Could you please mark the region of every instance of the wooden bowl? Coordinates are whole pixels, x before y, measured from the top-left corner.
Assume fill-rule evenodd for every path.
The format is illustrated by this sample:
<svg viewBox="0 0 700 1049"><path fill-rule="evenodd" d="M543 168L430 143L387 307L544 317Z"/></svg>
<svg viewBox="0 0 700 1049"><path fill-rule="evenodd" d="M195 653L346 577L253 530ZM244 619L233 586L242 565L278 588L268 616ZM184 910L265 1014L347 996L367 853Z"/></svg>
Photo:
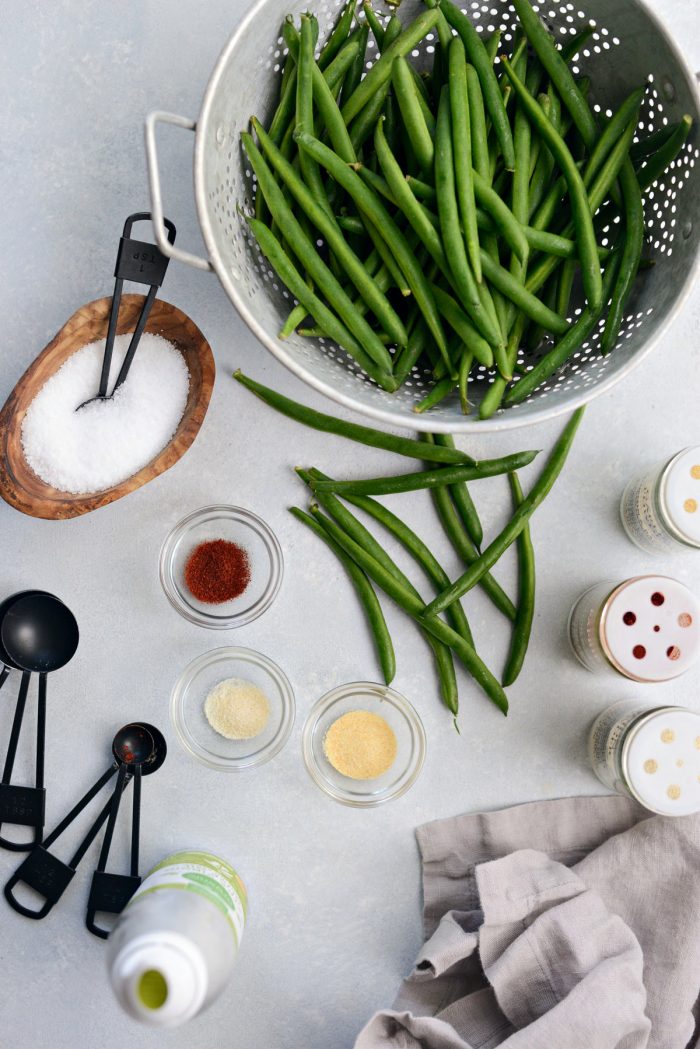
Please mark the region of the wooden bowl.
<svg viewBox="0 0 700 1049"><path fill-rule="evenodd" d="M145 329L148 333L160 335L177 346L184 358L190 374L189 395L183 416L174 437L158 456L127 480L111 488L87 495L62 492L45 483L31 469L25 460L21 440L22 423L29 405L46 382L76 350L89 343L106 337L111 299L107 297L88 303L75 312L22 376L0 412L0 494L7 503L29 516L55 520L73 518L104 506L136 490L174 465L191 446L202 424L209 404L215 377L215 365L211 348L201 332L189 317L172 304L155 299ZM116 334L126 334L134 330L145 298L141 295L127 294L122 296Z"/></svg>

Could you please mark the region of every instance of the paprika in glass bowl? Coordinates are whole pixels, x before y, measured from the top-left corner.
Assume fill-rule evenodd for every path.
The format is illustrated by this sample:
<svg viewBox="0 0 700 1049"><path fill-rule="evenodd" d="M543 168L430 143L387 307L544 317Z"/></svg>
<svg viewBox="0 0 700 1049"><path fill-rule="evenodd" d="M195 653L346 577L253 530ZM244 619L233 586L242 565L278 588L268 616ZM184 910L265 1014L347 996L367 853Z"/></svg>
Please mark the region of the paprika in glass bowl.
<svg viewBox="0 0 700 1049"><path fill-rule="evenodd" d="M212 505L195 510L179 522L164 540L160 555L160 578L165 593L172 606L184 617L195 624L215 629L229 629L244 625L259 617L270 605L276 596L282 581L283 559L280 544L271 529L261 518L245 508L226 505Z"/></svg>

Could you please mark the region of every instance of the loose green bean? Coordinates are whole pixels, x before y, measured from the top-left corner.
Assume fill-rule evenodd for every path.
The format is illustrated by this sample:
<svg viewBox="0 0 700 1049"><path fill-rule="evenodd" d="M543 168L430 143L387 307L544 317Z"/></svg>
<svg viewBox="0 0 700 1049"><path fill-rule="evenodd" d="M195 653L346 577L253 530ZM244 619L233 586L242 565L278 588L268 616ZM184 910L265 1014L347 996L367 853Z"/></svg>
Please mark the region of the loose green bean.
<svg viewBox="0 0 700 1049"><path fill-rule="evenodd" d="M347 166L327 147L312 136L302 132L294 135L301 149L310 153L352 197L356 205L377 228L400 267L428 325L442 356L448 357L444 333L430 287L405 238L379 199L353 170Z"/></svg>
<svg viewBox="0 0 700 1049"><path fill-rule="evenodd" d="M319 525L318 521L298 508L292 507L289 512L309 528L328 545L345 569L352 582L369 624L385 682L388 686L395 676L396 668L395 654L392 641L380 603L370 581L363 571L338 543Z"/></svg>
<svg viewBox="0 0 700 1049"><path fill-rule="evenodd" d="M565 177L569 191L574 219L585 294L593 309L600 309L602 297L602 278L591 212L585 188L577 166L566 144L547 119L541 109L511 68L507 60L503 58L503 66L515 90L522 107L531 123L559 164ZM517 0L522 4L527 0Z"/></svg>
<svg viewBox="0 0 700 1049"><path fill-rule="evenodd" d="M331 480L325 481L321 480L313 481L312 486L316 492L331 492L338 495L380 495L402 493L500 475L525 466L534 460L538 452L531 450L517 453L494 460L482 460L471 466L449 466L407 474L340 481Z"/></svg>
<svg viewBox="0 0 700 1049"><path fill-rule="evenodd" d="M465 49L460 37L454 37L449 45L448 60L448 77L452 121L453 151L455 171L455 183L462 226L465 236L468 256L477 284L481 282L482 276L472 166L471 129Z"/></svg>
<svg viewBox="0 0 700 1049"><path fill-rule="evenodd" d="M426 619L437 614L472 588L479 580L483 573L489 570L524 529L529 519L551 490L564 465L585 409L580 407L572 416L555 445L543 469L529 493L518 508L508 524L464 574L427 607L425 613Z"/></svg>
<svg viewBox="0 0 700 1049"><path fill-rule="evenodd" d="M461 483L449 486L449 491L456 509L471 540L478 549L483 539L483 530L479 516L466 483ZM437 433L432 435L432 439L436 445L455 449L455 444L452 435L447 433Z"/></svg>
<svg viewBox="0 0 700 1049"><path fill-rule="evenodd" d="M514 147L512 135L499 86L491 60L482 39L468 18L449 0L440 0L440 8L447 19L462 39L468 59L478 75L486 107L503 156L506 169L513 170L515 164Z"/></svg>
<svg viewBox="0 0 700 1049"><path fill-rule="evenodd" d="M425 616L425 605L401 584L357 543L332 521L328 531L375 583L422 626L453 651L487 695L503 713L507 713L508 701L503 689L472 647L446 623L434 616Z"/></svg>
<svg viewBox="0 0 700 1049"><path fill-rule="evenodd" d="M518 558L518 595L517 614L513 628L510 647L502 679L504 688L514 683L521 670L529 643L534 615L536 582L534 552L528 523L517 538ZM509 477L515 513L523 501L524 497L518 476L513 472Z"/></svg>
<svg viewBox="0 0 700 1049"><path fill-rule="evenodd" d="M469 464L475 462L470 456L456 449L437 448L427 441L417 441L333 417L296 402L257 382L237 370L233 377L268 405L284 415L313 429L334 434L367 445L384 449L410 458L448 464Z"/></svg>
<svg viewBox="0 0 700 1049"><path fill-rule="evenodd" d="M253 119L252 123L266 157L301 207L304 213L319 230L368 307L375 314L383 329L389 333L398 345L406 345L407 335L404 324L374 280L369 278L364 264L351 249L333 219L329 219L324 210L320 207L307 187L298 176L293 167L281 154L257 120Z"/></svg>
<svg viewBox="0 0 700 1049"><path fill-rule="evenodd" d="M359 113L379 88L389 80L394 59L411 51L437 23L437 11L427 11L419 15L394 41L382 54L342 107L343 117L347 124Z"/></svg>

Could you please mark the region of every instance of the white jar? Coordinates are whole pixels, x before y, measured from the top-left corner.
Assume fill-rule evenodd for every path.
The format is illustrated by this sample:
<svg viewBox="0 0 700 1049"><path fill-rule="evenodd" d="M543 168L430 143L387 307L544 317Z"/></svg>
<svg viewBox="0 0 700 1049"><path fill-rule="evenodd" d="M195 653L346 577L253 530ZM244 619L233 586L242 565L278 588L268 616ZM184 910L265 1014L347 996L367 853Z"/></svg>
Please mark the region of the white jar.
<svg viewBox="0 0 700 1049"><path fill-rule="evenodd" d="M647 553L670 552L681 548L700 549L700 445L682 450L669 461L628 483L622 496L620 510L623 527L631 540Z"/></svg>
<svg viewBox="0 0 700 1049"><path fill-rule="evenodd" d="M199 1013L215 999L228 981L244 928L247 911L246 890L236 871L225 861L209 853L181 852L168 857L153 869L127 905L108 940L108 964L110 981L120 1003L131 1016L148 1025L165 1028L179 1026Z"/></svg>
<svg viewBox="0 0 700 1049"><path fill-rule="evenodd" d="M700 714L682 707L670 706L646 707L636 700L619 702L603 711L596 719L591 727L588 746L591 765L601 782L612 791L630 796L655 813L672 816L688 815L700 811Z"/></svg>
<svg viewBox="0 0 700 1049"><path fill-rule="evenodd" d="M693 665L700 654L700 602L685 585L668 577L650 575L635 577L618 584L607 580L584 591L574 605L569 616L569 637L575 655L586 668L594 672L615 672L637 682L665 681L679 676Z"/></svg>

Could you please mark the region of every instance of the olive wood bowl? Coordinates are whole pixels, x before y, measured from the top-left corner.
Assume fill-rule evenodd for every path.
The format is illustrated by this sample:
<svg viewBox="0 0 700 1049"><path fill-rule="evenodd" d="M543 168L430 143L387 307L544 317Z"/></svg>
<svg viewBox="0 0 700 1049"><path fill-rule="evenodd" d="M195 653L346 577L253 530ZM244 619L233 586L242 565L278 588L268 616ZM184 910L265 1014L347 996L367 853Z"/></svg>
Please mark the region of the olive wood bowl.
<svg viewBox="0 0 700 1049"><path fill-rule="evenodd" d="M189 394L183 417L171 441L153 460L125 481L108 489L87 495L62 492L45 483L31 469L25 459L20 438L24 416L33 399L46 382L74 352L86 344L106 337L111 298L105 297L84 305L74 313L22 376L0 412L0 494L7 503L27 515L54 520L73 518L107 505L136 490L174 465L191 446L203 422L209 404L215 377L215 363L209 344L192 320L178 308L164 301L155 299L145 327L145 332L161 335L176 346L183 355L190 374ZM128 294L122 296L116 334L125 334L134 331L144 300L142 295Z"/></svg>

